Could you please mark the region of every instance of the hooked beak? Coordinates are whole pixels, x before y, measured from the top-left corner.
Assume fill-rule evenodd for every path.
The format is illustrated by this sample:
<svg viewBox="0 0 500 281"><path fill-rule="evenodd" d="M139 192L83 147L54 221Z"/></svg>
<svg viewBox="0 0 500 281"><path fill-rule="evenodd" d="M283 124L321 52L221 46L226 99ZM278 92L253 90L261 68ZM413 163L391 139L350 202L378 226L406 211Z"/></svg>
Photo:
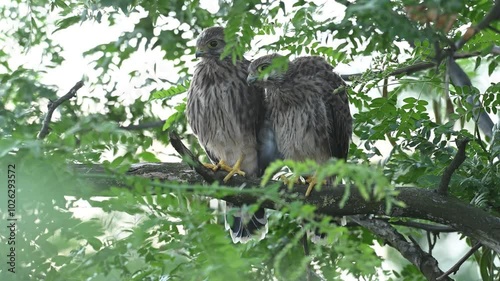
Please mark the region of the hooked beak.
<svg viewBox="0 0 500 281"><path fill-rule="evenodd" d="M247 78L247 83L248 85L252 85L256 80L257 82L257 78L259 77L250 74Z"/></svg>
<svg viewBox="0 0 500 281"><path fill-rule="evenodd" d="M205 54L205 52L200 50L196 50L195 55L196 58L203 57Z"/></svg>

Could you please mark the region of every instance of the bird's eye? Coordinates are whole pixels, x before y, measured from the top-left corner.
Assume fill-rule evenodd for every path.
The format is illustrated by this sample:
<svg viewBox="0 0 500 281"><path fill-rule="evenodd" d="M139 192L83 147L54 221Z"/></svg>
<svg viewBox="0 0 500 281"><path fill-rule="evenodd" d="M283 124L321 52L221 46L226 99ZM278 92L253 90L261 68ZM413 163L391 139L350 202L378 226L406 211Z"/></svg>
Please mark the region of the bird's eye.
<svg viewBox="0 0 500 281"><path fill-rule="evenodd" d="M208 43L209 48L216 48L218 46L218 42L217 40L213 40Z"/></svg>
<svg viewBox="0 0 500 281"><path fill-rule="evenodd" d="M270 64L266 63L259 65L257 69L260 73L261 72L268 68Z"/></svg>

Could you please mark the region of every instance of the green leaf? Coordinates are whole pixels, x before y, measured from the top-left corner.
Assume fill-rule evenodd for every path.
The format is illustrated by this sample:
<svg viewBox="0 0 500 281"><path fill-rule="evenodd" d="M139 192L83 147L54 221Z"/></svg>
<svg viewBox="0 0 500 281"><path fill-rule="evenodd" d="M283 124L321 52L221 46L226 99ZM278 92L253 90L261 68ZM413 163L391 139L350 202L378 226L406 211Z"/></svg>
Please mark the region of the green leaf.
<svg viewBox="0 0 500 281"><path fill-rule="evenodd" d="M491 75L495 70L498 65L498 63L497 62L493 60L493 62L492 60L488 67L488 75L491 76Z"/></svg>
<svg viewBox="0 0 500 281"><path fill-rule="evenodd" d="M161 162L153 153L145 151L145 152L140 153L139 152L138 157L147 162L153 162L153 163L157 162Z"/></svg>
<svg viewBox="0 0 500 281"><path fill-rule="evenodd" d="M5 156L6 155L10 152L17 149L21 143L21 141L19 140L8 138L3 138L5 139L0 139L0 158Z"/></svg>
<svg viewBox="0 0 500 281"><path fill-rule="evenodd" d="M178 112L176 112L170 116L169 117L165 122L162 128L163 131L168 130L172 125L175 122L179 119L180 115L180 113Z"/></svg>
<svg viewBox="0 0 500 281"><path fill-rule="evenodd" d="M493 260L492 259L492 254L491 250L487 249L488 250L484 250L482 255L481 258L479 266L480 266L480 272L482 280L487 281L494 281L493 277L491 274L491 269Z"/></svg>
<svg viewBox="0 0 500 281"><path fill-rule="evenodd" d="M404 102L408 104L413 104L417 102L417 99L413 97L410 97L403 99Z"/></svg>
<svg viewBox="0 0 500 281"><path fill-rule="evenodd" d="M56 26L59 27L55 29L53 33L57 32L57 31L65 29L81 21L81 17L79 16L72 16L58 21L56 22Z"/></svg>
<svg viewBox="0 0 500 281"><path fill-rule="evenodd" d="M150 100L155 100L159 99L164 100L168 100L175 96L176 96L183 93L187 91L188 87L188 86L180 84L179 85L175 85L166 90L157 91L152 93L150 97Z"/></svg>
<svg viewBox="0 0 500 281"><path fill-rule="evenodd" d="M88 239L87 237L87 242L91 245L94 250L97 251L102 247L102 242L97 238L93 237L89 237Z"/></svg>

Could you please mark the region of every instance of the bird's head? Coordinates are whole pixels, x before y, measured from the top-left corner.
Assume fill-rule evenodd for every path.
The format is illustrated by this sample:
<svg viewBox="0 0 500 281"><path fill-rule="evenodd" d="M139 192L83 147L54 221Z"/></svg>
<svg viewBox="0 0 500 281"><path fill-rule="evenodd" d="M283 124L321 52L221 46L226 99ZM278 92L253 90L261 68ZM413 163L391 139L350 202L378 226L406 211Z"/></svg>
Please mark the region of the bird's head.
<svg viewBox="0 0 500 281"><path fill-rule="evenodd" d="M221 27L211 27L206 29L198 36L196 44L196 51L195 56L205 58L219 58L223 51L226 44L224 40L224 29Z"/></svg>
<svg viewBox="0 0 500 281"><path fill-rule="evenodd" d="M259 58L255 60L249 65L248 72L247 83L250 85L254 84L259 86L266 87L276 86L280 84L284 79L286 72L286 67L288 63L288 58L277 54L271 54Z"/></svg>

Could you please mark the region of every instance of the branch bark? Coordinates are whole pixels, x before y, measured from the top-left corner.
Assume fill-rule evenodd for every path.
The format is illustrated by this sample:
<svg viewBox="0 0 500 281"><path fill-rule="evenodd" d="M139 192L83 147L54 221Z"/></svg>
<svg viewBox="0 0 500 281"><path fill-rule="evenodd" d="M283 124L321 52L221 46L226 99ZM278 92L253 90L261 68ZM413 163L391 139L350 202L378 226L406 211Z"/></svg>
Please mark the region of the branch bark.
<svg viewBox="0 0 500 281"><path fill-rule="evenodd" d="M455 50L459 50L461 48L473 37L482 30L490 25L494 21L500 20L500 0L496 0L492 8L486 15L477 25L469 27L465 33L455 44ZM473 94L467 97L467 102L473 105L473 115L479 127L483 133L491 138L493 126L493 122L487 113L482 110L481 105L477 99L477 95ZM448 57L447 72L455 86L461 87L466 86L472 87L472 83L467 75L455 61L455 57ZM492 52L495 52L495 45Z"/></svg>
<svg viewBox="0 0 500 281"><path fill-rule="evenodd" d="M48 135L50 130L49 127L52 117L53 113L57 108L59 106L66 101L74 97L79 89L83 86L83 81L78 81L69 91L68 93L63 96L62 96L55 101L50 101L48 105L48 111L43 121L41 130L40 131L37 137L39 139L43 139Z"/></svg>
<svg viewBox="0 0 500 281"><path fill-rule="evenodd" d="M454 158L450 164L445 170L441 179L438 189L438 193L442 195L446 195L448 193L448 189L451 178L456 169L458 169L461 164L465 161L466 157L465 150L466 150L466 146L470 139L462 139L456 141L458 150Z"/></svg>
<svg viewBox="0 0 500 281"><path fill-rule="evenodd" d="M433 224L417 222L413 221L398 221L390 220L386 218L381 218L377 217L378 220L380 220L388 222L392 225L397 225L415 228L424 230L430 233L436 234L441 233L446 233L457 232L457 230L448 226L442 225Z"/></svg>
<svg viewBox="0 0 500 281"><path fill-rule="evenodd" d="M400 68L399 68L388 74L388 76L395 76L404 74L408 75L424 70L429 69L436 66L436 62L433 61L429 62L418 62L412 65ZM457 59L461 59L473 57L481 55L481 52L472 52L468 53L454 53L453 58ZM357 73L355 74L342 74L341 77L346 81L353 81L362 76L364 73Z"/></svg>
<svg viewBox="0 0 500 281"><path fill-rule="evenodd" d="M405 203L406 207L393 207L389 214L385 214L385 202L372 200L365 201L356 187L341 185L333 187L325 186L320 190L314 192L308 197L304 199L304 192L308 186L299 184L290 189L281 182L269 182L270 185L277 184L282 195L281 200L288 202L300 200L317 207L317 213L333 216L355 215L364 214L387 215L393 217L403 217L428 220L449 226L500 253L500 218L493 216L486 212L452 197L440 195L433 190L411 187L397 187L398 194L395 198ZM204 178L183 163L144 163L139 165L135 165L128 171L128 175L138 176L163 181L179 181L189 183L204 183ZM106 173L101 165L90 166L86 165L74 165L76 173L86 177L91 184L97 188L104 190L114 186L128 187L125 183L115 179L107 179L91 175ZM260 180L256 178L246 178L235 176L225 185L239 189L246 189L260 186ZM260 201L258 196L247 193L239 193L219 198L235 204L251 204ZM270 200L264 200L260 206L271 209L280 209L282 206ZM203 168L218 181L226 176L226 172L213 172L208 169ZM350 192L350 196L343 209L339 207L339 203L348 188Z"/></svg>
<svg viewBox="0 0 500 281"><path fill-rule="evenodd" d="M471 256L482 246L481 243L478 242L453 266L447 271L436 279L438 281L443 280L447 280L448 276L453 273L456 273L462 264Z"/></svg>

